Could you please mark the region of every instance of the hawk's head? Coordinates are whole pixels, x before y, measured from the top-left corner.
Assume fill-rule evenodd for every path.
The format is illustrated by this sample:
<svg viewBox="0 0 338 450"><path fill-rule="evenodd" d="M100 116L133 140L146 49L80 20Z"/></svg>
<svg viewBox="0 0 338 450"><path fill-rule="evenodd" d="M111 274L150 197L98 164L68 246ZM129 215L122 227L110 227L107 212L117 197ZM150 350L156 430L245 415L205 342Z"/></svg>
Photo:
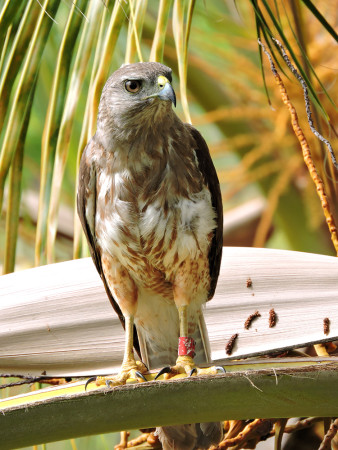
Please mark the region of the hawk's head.
<svg viewBox="0 0 338 450"><path fill-rule="evenodd" d="M160 123L164 120L167 120L171 110L171 104L176 105L176 100L175 93L171 85L172 75L172 70L168 67L162 64L154 62L147 62L124 65L113 73L105 84L101 97L99 108L98 125L98 133L103 133L112 132L116 138L122 137L121 133L125 132L128 136L135 126L134 133L142 124L142 127L152 126L156 123Z"/></svg>

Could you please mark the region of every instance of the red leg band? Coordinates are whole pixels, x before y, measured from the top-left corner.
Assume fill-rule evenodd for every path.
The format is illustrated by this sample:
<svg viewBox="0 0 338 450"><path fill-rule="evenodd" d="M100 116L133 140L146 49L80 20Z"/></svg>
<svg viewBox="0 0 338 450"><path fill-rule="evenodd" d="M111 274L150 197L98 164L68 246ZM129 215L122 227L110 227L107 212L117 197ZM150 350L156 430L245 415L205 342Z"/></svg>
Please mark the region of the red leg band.
<svg viewBox="0 0 338 450"><path fill-rule="evenodd" d="M194 359L195 353L195 342L193 338L187 337L179 337L178 354L180 356L189 356Z"/></svg>

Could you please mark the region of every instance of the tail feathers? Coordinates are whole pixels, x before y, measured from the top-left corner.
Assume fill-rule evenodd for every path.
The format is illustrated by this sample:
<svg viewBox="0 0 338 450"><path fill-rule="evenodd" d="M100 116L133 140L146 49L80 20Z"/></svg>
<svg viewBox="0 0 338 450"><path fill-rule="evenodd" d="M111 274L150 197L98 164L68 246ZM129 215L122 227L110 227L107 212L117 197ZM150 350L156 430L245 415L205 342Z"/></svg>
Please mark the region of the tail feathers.
<svg viewBox="0 0 338 450"><path fill-rule="evenodd" d="M167 335L166 345L161 343L160 339L155 340L155 334L150 332L146 333L137 326L138 338L140 345L142 357L142 361L151 369L160 368L167 365L174 365L178 356L178 340L179 336L178 329L174 325L172 332L174 333L170 337ZM195 354L194 361L196 365L206 363L210 363L210 353L208 337L203 316L198 316L196 313L196 329L188 336L193 338L195 342Z"/></svg>
<svg viewBox="0 0 338 450"><path fill-rule="evenodd" d="M143 362L151 369L175 364L178 355L177 351L179 332L179 325L178 314L175 304L148 291L140 291L137 315L135 319ZM208 449L211 445L220 443L222 436L222 428L220 422L212 422L161 427L156 430L164 450L189 450ZM194 359L195 364L210 363L210 351L207 331L200 305L192 304L188 310L189 337L193 337L196 343L195 349L196 355Z"/></svg>
<svg viewBox="0 0 338 450"><path fill-rule="evenodd" d="M157 428L156 432L162 444L163 450L202 450L207 449L212 445L217 445L221 440L223 436L222 426L220 422L207 422L209 423L186 424L187 425L171 426Z"/></svg>
<svg viewBox="0 0 338 450"><path fill-rule="evenodd" d="M223 438L223 426L221 422L207 422L205 423L196 424L196 426L199 425L199 431L197 439L197 448L202 448L200 449L208 448L212 445L218 445Z"/></svg>
<svg viewBox="0 0 338 450"><path fill-rule="evenodd" d="M175 304L148 291L140 289L137 313L135 320L136 327L141 350L142 360L150 369L160 368L167 365L175 365L178 354L179 323L178 312ZM197 365L210 362L210 351L207 331L200 305L191 304L188 311L189 336L195 340L196 344L195 350L196 354L194 360Z"/></svg>

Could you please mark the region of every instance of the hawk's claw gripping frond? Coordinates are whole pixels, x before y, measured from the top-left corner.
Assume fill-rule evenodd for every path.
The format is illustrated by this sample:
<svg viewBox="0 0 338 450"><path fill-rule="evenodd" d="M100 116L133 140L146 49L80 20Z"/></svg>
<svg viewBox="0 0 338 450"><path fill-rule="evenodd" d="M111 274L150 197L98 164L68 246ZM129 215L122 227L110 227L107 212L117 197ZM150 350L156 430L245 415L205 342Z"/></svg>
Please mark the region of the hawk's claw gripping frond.
<svg viewBox="0 0 338 450"><path fill-rule="evenodd" d="M198 372L197 368L195 366L194 362L192 358L188 356L178 356L175 366L167 366L161 369L156 376L155 380L159 378L163 374L169 375L164 379L168 379L174 376L181 374L185 374L189 376L189 377Z"/></svg>
<svg viewBox="0 0 338 450"><path fill-rule="evenodd" d="M89 384L95 381L96 381L96 377L91 377L86 381L85 386L85 391L86 391Z"/></svg>
<svg viewBox="0 0 338 450"><path fill-rule="evenodd" d="M162 375L167 373L171 373L171 367L169 366L165 366L167 367L162 368L155 377L154 381L155 380L156 380Z"/></svg>
<svg viewBox="0 0 338 450"><path fill-rule="evenodd" d="M191 369L189 373L189 377L190 377L195 373L197 373L197 371L196 367L195 367Z"/></svg>
<svg viewBox="0 0 338 450"><path fill-rule="evenodd" d="M114 384L113 380L109 380L111 379L105 381L105 383L106 387L109 388L114 387Z"/></svg>
<svg viewBox="0 0 338 450"><path fill-rule="evenodd" d="M140 378L144 381L147 382L147 380L141 372L137 371L135 371L135 375L139 378Z"/></svg>
<svg viewBox="0 0 338 450"><path fill-rule="evenodd" d="M147 380L142 373L146 373L147 369L143 363L139 361L135 361L133 357L131 357L123 362L121 369L119 373L111 376L97 377L96 380L96 386L104 385L109 388L126 384L128 379L136 379L140 380L147 381Z"/></svg>
<svg viewBox="0 0 338 450"><path fill-rule="evenodd" d="M226 372L225 368L221 366L215 366L204 368L200 368L195 366L192 358L182 356L178 358L175 366L167 366L161 369L156 376L155 380L159 378L162 374L168 374L167 379L179 374L185 374L189 377L191 377L195 374L200 375L215 375L219 373L225 374Z"/></svg>

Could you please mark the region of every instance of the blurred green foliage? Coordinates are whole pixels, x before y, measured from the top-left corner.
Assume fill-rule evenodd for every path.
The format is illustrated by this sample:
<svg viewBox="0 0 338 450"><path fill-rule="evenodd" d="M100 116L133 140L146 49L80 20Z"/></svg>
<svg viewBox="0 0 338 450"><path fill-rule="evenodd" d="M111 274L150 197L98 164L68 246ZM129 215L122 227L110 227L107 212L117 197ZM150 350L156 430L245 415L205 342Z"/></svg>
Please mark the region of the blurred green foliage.
<svg viewBox="0 0 338 450"><path fill-rule="evenodd" d="M253 1L238 2L215 0L208 2L181 2L183 22L175 24L185 40L183 44L176 41L172 29L173 19L178 21L176 11L178 2L107 2L95 0L91 2L68 2L46 1L45 7L34 1L26 4L31 9L25 25L32 32L38 19L45 26L45 40L40 44L43 51L34 68L37 79L27 133L25 137L22 179L22 198L20 202L18 245L15 253L16 239L12 224L7 231L6 243L12 239L11 250L5 252L2 242L0 255L6 272L13 270L15 263L22 268L88 254L80 239L80 229L74 210L78 154L95 130L95 115L101 88L107 76L128 58L129 63L139 59L132 23L134 18L142 56L145 61L154 53L154 33L159 21L160 6L165 4L169 12L167 27L161 30L164 45L161 49L165 63L175 70L175 84L179 99L178 114L184 119L186 114L181 108L185 79L178 80L178 61L186 67L189 107L192 120L206 138L219 173L226 211L258 196L268 197L283 169L299 149L266 65L265 72L273 109L269 108L260 71L260 62L256 32L277 35L276 28L283 31L287 47L294 48L300 63L303 56L304 69L328 117L333 117L334 108L329 97L319 90L320 86L309 70L314 66L330 97L334 97L333 59L330 51L320 52L334 44L333 38L307 8L298 1L291 6L286 1L257 3ZM295 165L289 182L280 193L271 224L264 224L270 233L252 240L251 245L275 245L297 250L333 254L319 205L311 192L310 182L301 164ZM1 135L0 188L8 177L8 164L1 164L6 158L11 165L15 148L4 144L6 131L12 126L13 143L18 135L27 103L27 94L20 94L18 118L8 116L25 67L29 45L14 46L25 10L12 8L12 0L2 4L2 32L8 34L1 59L2 83L11 75L10 91L2 92L1 105L5 118ZM330 200L336 201L336 176L325 157L323 147L308 134L319 170L327 186ZM57 78L58 84L54 115L55 124L48 141L49 151L45 166L42 162L43 133L47 133L48 106L52 98L52 86ZM306 126L301 90L292 79L289 88L299 114ZM335 9L322 1L317 6L329 22ZM63 43L66 39L70 45L61 60L61 72L58 79L56 65ZM188 61L182 60L179 49L187 44L187 33L189 37ZM69 113L72 121L66 124L69 130L60 135L60 121L64 121ZM318 126L328 132L328 126L322 116L316 115ZM84 47L79 43L89 32L91 39ZM14 56L8 71L4 70L14 48ZM3 218L8 208L6 195L2 210ZM76 237L73 251L73 219ZM109 28L109 21L115 16L113 26ZM105 48L105 41L116 47ZM69 71L65 68L66 60L70 62ZM192 14L191 30L187 29ZM79 63L84 76L79 76ZM252 159L247 167L242 162ZM275 24L271 19L271 13L275 14ZM66 29L72 13L71 26Z"/></svg>

